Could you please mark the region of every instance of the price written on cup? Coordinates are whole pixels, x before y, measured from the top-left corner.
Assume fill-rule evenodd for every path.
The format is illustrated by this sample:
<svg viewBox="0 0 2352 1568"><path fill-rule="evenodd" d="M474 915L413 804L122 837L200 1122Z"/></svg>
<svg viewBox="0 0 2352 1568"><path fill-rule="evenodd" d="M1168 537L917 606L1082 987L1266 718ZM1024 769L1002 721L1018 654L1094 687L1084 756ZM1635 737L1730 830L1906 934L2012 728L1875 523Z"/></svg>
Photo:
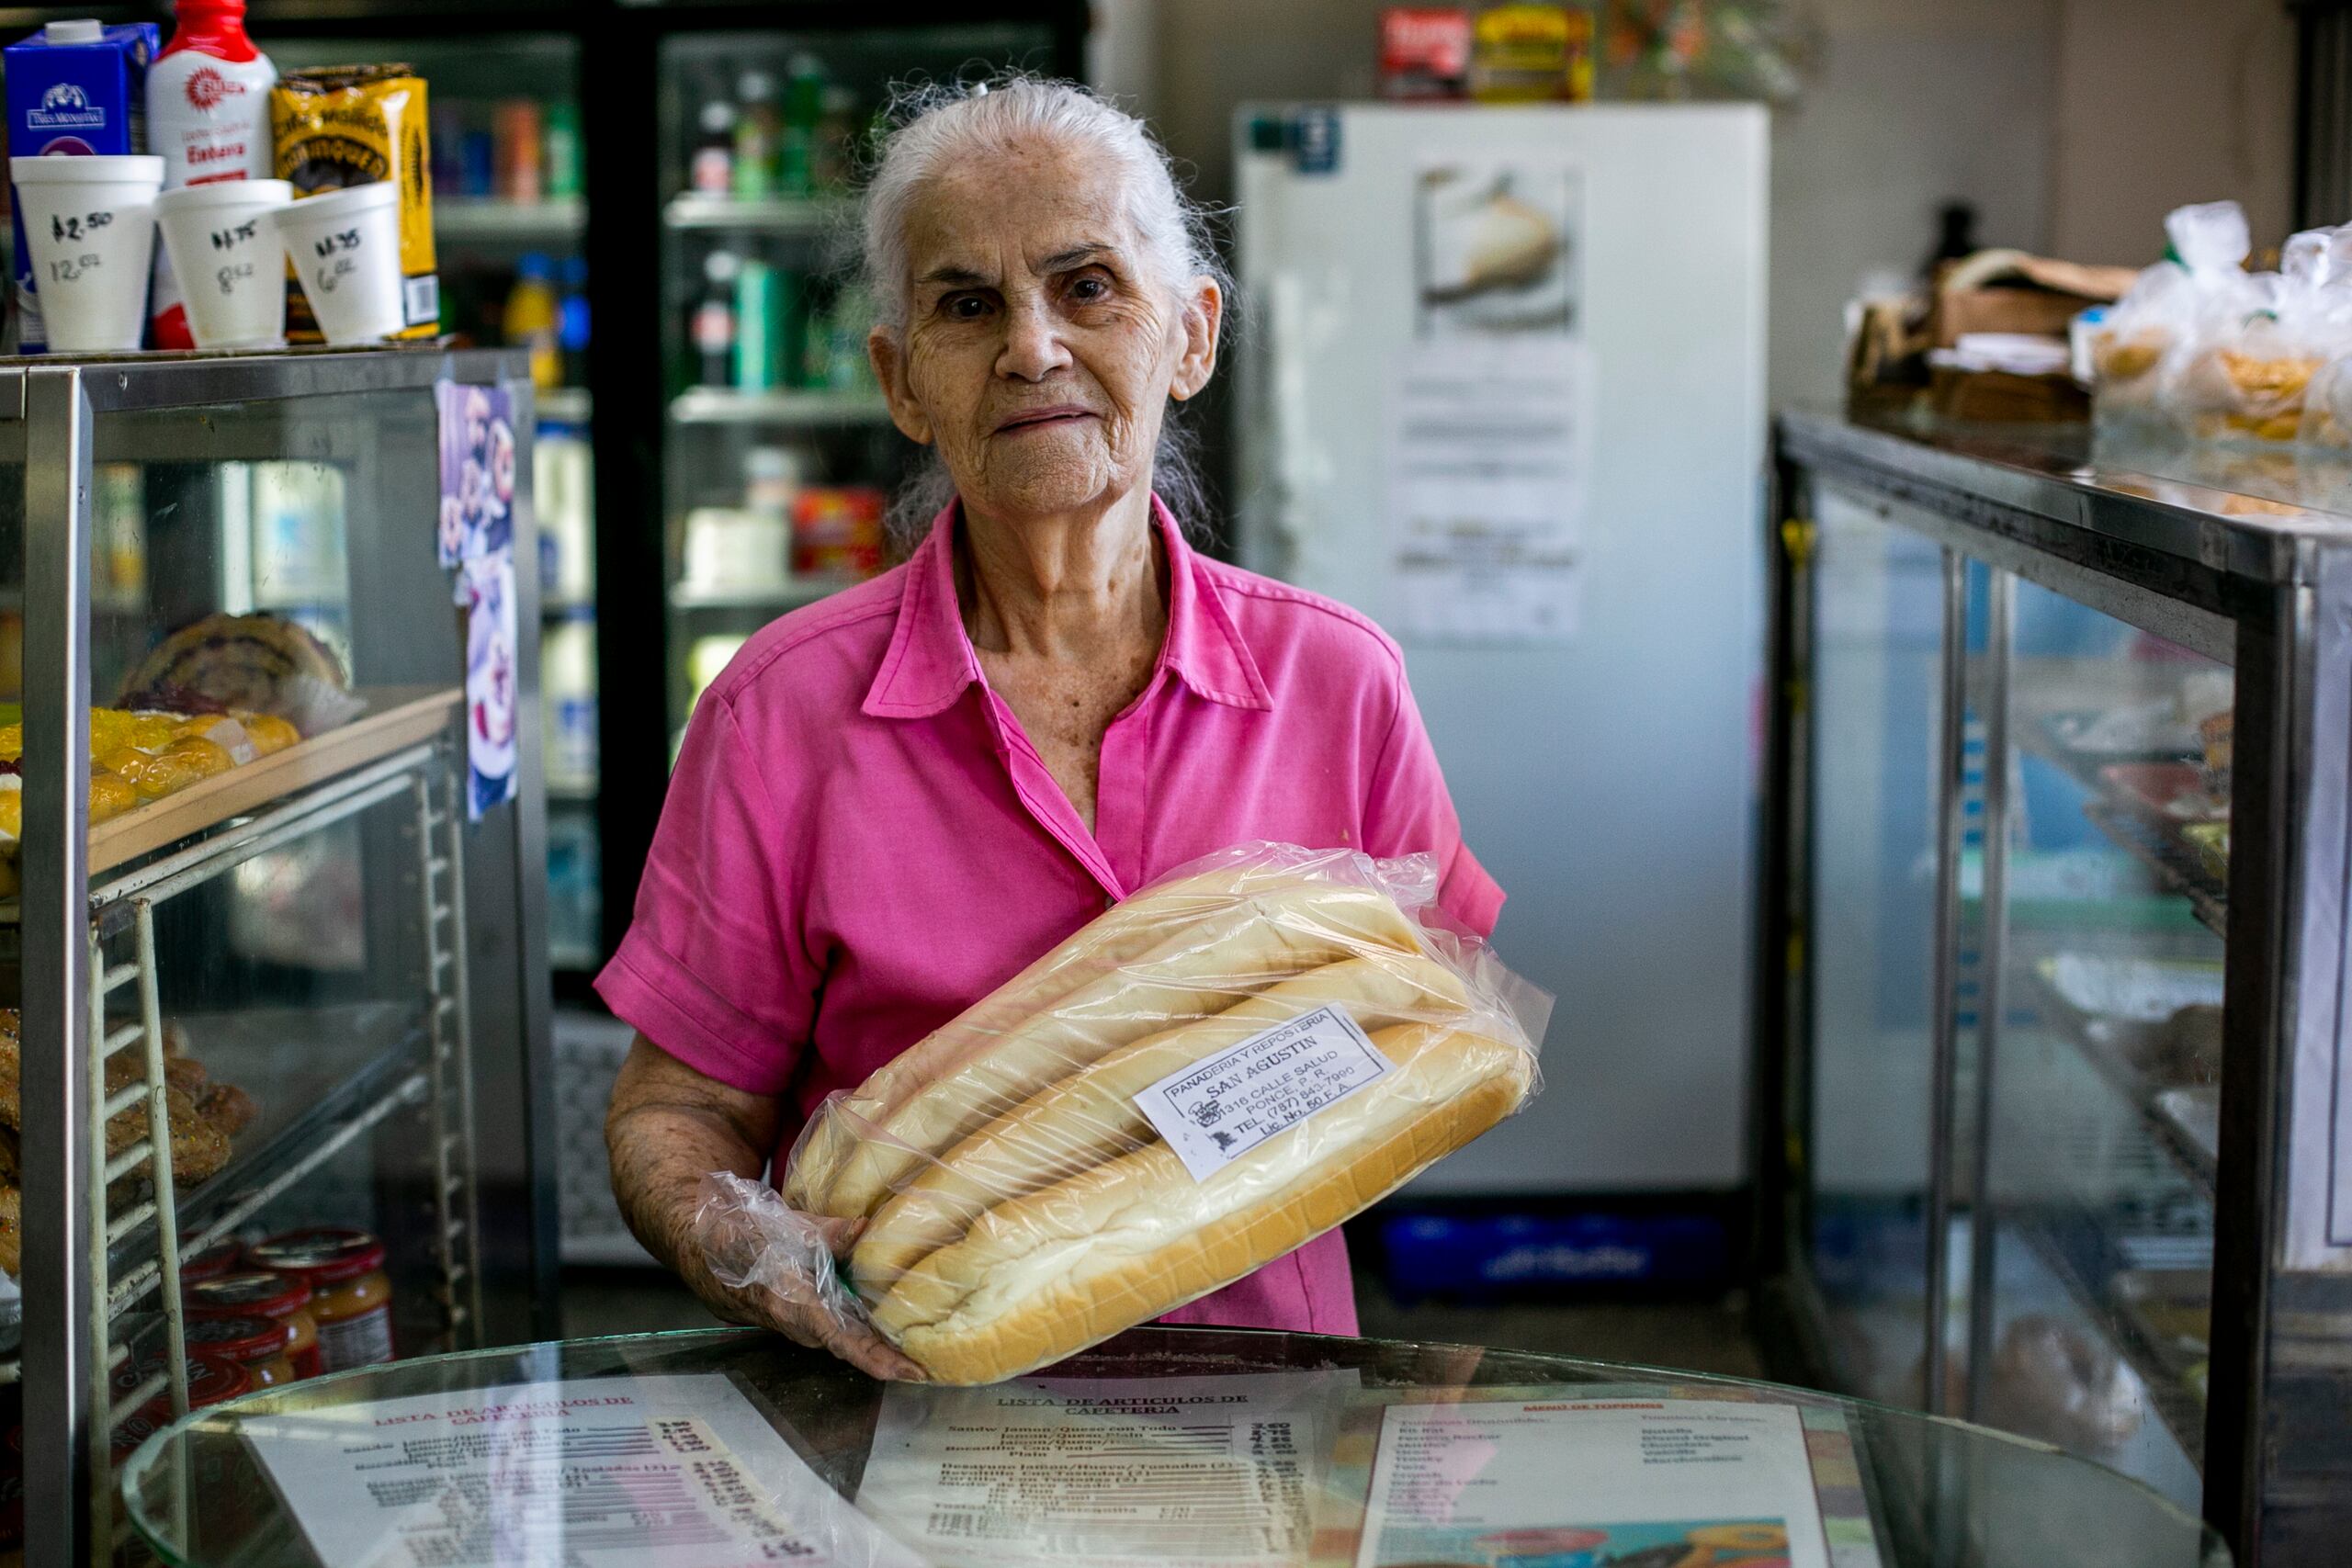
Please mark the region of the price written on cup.
<svg viewBox="0 0 2352 1568"><path fill-rule="evenodd" d="M322 264L314 271L315 287L322 293L334 293L343 278L357 272L356 254L364 241L360 230L352 229L322 236L314 244L314 250Z"/></svg>
<svg viewBox="0 0 2352 1568"><path fill-rule="evenodd" d="M81 255L52 260L48 264L47 270L51 280L62 283L74 281L102 268L102 257L95 253L85 253Z"/></svg>
<svg viewBox="0 0 2352 1568"><path fill-rule="evenodd" d="M257 219L212 231L209 239L215 252L234 252L259 240L261 226ZM249 260L225 262L214 269L212 276L220 293L225 296L233 295L240 282L254 277L256 271L255 262Z"/></svg>
<svg viewBox="0 0 2352 1568"><path fill-rule="evenodd" d="M78 215L51 214L52 240L62 243L94 236L96 231L113 224L115 214L111 209L102 209Z"/></svg>

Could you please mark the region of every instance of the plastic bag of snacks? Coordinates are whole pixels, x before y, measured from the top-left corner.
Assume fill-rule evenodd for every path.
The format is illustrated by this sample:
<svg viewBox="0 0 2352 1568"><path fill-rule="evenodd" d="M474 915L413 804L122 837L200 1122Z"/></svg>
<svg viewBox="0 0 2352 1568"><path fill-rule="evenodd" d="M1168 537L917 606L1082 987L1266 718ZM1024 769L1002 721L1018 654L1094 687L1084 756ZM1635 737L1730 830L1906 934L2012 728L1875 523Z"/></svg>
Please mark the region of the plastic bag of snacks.
<svg viewBox="0 0 2352 1568"><path fill-rule="evenodd" d="M2305 394L2300 439L2307 445L2352 451L2352 224L2323 231L2325 254L2324 308L2334 326L2328 344L2328 357L2312 377Z"/></svg>
<svg viewBox="0 0 2352 1568"><path fill-rule="evenodd" d="M2244 314L2233 326L2218 322L2204 334L2181 372L2177 400L2186 427L2200 440L2288 444L2298 439L2304 424L2307 389L2323 366L2352 344L2352 323L2344 306L2346 292L2337 277L2333 230L2313 230L2291 235L2282 249L2280 272L2251 278L2265 295L2261 307Z"/></svg>
<svg viewBox="0 0 2352 1568"><path fill-rule="evenodd" d="M2223 201L2177 208L2166 219L2167 258L2145 269L2094 331L2090 344L2098 416L2103 419L2152 419L2171 414L2171 389L2200 345L2216 335L2226 334L2263 304L2264 288L2242 269L2251 246L2245 216L2236 202Z"/></svg>
<svg viewBox="0 0 2352 1568"><path fill-rule="evenodd" d="M1438 873L1429 855L1377 862L1358 852L1242 844L1184 867L1129 897L848 1093L829 1097L794 1146L776 1192L727 1173L707 1178L695 1233L719 1278L730 1284L813 1289L830 1312L864 1320L942 1382L993 1382L1057 1359L1227 1284L1345 1220L1525 1104L1537 1089L1536 1053L1552 1002L1434 908ZM854 1247L838 1269L832 1244L854 1234Z"/></svg>

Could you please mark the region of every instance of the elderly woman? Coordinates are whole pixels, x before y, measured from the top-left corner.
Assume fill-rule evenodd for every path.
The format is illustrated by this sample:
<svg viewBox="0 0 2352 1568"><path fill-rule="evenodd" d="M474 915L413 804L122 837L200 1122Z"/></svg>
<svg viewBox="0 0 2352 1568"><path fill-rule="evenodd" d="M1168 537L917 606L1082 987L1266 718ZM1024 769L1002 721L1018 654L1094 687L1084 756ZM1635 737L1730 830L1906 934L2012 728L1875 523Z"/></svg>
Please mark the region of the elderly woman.
<svg viewBox="0 0 2352 1568"><path fill-rule="evenodd" d="M615 1191L636 1235L722 1317L768 1325L885 1377L920 1374L884 1341L777 1291L723 1287L693 1244L697 1182L714 1169L754 1178L783 1161L808 1114L985 995L1131 890L1196 856L1250 839L1435 856L1443 908L1470 929L1490 931L1503 896L1467 850L1394 643L1353 610L1201 557L1154 488L1170 405L1200 394L1214 370L1227 297L1203 224L1141 123L1071 85L1015 77L987 92L936 96L890 135L865 197L863 237L877 315L868 352L899 429L937 454L954 491L900 568L765 627L701 698L683 747L628 934L598 985L612 1010L640 1032L615 1088L607 1128ZM1335 1232L1170 1316L1169 1320L1351 1334L1357 1325L1344 1243Z"/></svg>

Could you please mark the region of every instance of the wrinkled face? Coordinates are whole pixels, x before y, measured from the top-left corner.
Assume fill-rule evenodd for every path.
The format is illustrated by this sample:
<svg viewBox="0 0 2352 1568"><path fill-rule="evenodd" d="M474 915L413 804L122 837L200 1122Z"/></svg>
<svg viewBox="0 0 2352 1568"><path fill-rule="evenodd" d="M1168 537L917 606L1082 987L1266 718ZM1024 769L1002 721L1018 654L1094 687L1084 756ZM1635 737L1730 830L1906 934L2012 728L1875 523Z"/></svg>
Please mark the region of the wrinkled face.
<svg viewBox="0 0 2352 1568"><path fill-rule="evenodd" d="M1152 275L1128 218L1117 171L1081 152L1048 142L970 158L927 186L908 220L909 304L903 334L877 326L868 346L900 430L918 442L937 445L964 502L992 516L1019 517L1062 513L1101 503L1147 483L1167 399L1193 396L1212 372L1220 305L1215 282L1203 277L1174 290Z"/></svg>

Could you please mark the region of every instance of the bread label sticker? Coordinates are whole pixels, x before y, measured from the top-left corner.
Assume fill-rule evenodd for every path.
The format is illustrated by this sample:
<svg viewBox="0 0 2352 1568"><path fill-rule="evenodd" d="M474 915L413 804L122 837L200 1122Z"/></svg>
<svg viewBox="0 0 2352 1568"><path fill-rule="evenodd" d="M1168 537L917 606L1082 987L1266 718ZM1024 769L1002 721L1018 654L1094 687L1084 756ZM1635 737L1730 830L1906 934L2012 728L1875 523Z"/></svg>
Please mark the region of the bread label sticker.
<svg viewBox="0 0 2352 1568"><path fill-rule="evenodd" d="M1394 1066L1342 1007L1329 1005L1252 1036L1222 1053L1166 1077L1136 1096L1135 1102L1198 1182L1205 1180L1272 1137L1374 1083Z"/></svg>

